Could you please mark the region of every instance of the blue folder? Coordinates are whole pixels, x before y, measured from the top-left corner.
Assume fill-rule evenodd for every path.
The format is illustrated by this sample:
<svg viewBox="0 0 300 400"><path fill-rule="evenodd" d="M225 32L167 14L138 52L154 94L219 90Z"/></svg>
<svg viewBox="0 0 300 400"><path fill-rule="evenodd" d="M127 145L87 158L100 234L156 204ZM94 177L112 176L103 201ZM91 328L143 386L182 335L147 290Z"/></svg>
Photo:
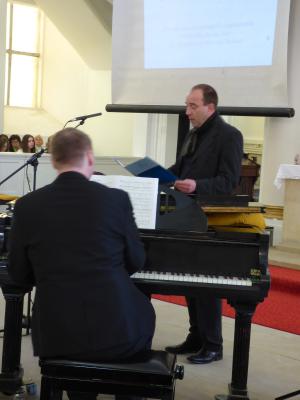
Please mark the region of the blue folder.
<svg viewBox="0 0 300 400"><path fill-rule="evenodd" d="M167 169L166 169L156 162L148 157L144 158L127 165L125 168L134 175L140 177L145 177L158 178L160 184L172 184L179 178Z"/></svg>

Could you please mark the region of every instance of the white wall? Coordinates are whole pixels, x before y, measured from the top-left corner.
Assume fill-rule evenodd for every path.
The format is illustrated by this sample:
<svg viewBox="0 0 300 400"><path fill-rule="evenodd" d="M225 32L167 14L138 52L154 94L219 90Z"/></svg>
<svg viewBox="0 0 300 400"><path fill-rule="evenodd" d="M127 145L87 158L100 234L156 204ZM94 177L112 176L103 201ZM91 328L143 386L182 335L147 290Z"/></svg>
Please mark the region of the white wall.
<svg viewBox="0 0 300 400"><path fill-rule="evenodd" d="M283 163L293 163L295 154L300 152L300 101L299 80L300 58L299 46L300 40L300 26L299 22L300 16L300 4L299 0L292 0L291 5L289 33L288 64L288 99L290 107L295 108L295 116L292 118L267 118L266 122L264 142L263 163L262 168L260 201L266 204L279 205L283 205L284 195L284 188L278 191L274 185L274 180L280 164Z"/></svg>
<svg viewBox="0 0 300 400"><path fill-rule="evenodd" d="M27 108L15 107L4 107L4 132L9 135L14 134L18 134L21 136L25 134L32 134L34 137L36 134L40 134L44 137L48 137L56 131L62 128L61 122L57 120L50 114L41 109L39 110Z"/></svg>
<svg viewBox="0 0 300 400"><path fill-rule="evenodd" d="M45 18L43 39L44 45L43 62L42 66L43 72L41 110L36 110L12 107L6 107L4 113L4 131L7 135L28 133L34 135L38 133L47 137L63 127L66 121L77 116L99 112L104 114L100 117L86 120L85 124L80 128L91 135L96 155L118 155L123 156L144 155L145 149L144 142L146 135L146 127L139 124L139 120L135 114L109 113L105 111L105 105L111 102L111 70L102 70L92 69L88 64L92 62L90 56L88 62L82 59L75 49L50 20ZM95 52L94 57L107 60L108 55ZM4 69L5 56L0 54L1 75ZM133 134L139 135L140 143L133 145ZM105 37L107 42L103 47L111 46L111 39L107 33ZM1 87L1 76L0 77L0 100L5 89ZM87 22L82 14L81 23L83 27ZM6 7L0 17L6 17ZM95 43L99 43L100 38L94 37ZM0 104L0 123L2 109ZM90 11L85 12L91 18ZM1 5L6 1L0 0ZM54 5L52 0L48 4ZM67 126L75 126L74 123ZM94 46L90 45L90 49Z"/></svg>
<svg viewBox="0 0 300 400"><path fill-rule="evenodd" d="M256 117L234 116L230 116L227 121L238 129L243 133L244 142L253 143L263 143L264 137L264 133L265 117Z"/></svg>
<svg viewBox="0 0 300 400"><path fill-rule="evenodd" d="M96 3L92 4L91 0L35 0L35 2L55 25L84 61L89 68L96 70L106 70L111 69L111 27L108 29L106 17L109 20L109 9L112 14L112 7L103 0L96 0ZM107 14L105 19L104 14Z"/></svg>
<svg viewBox="0 0 300 400"><path fill-rule="evenodd" d="M17 169L21 168L21 169L0 186L0 192L3 194L9 194L19 196L21 196L27 193L33 189L34 181L33 167L30 165L25 165L32 155L27 153L0 153L0 183L10 175L14 173ZM56 178L57 174L56 170L53 168L50 155L44 153L38 160L38 164L36 176L36 188L42 187L51 182ZM109 157L95 157L95 171L101 172L107 175L111 174L118 175L130 175L128 172ZM121 162L125 165L136 160L136 158L128 157L120 157Z"/></svg>
<svg viewBox="0 0 300 400"><path fill-rule="evenodd" d="M4 119L4 104L5 72L5 59L6 37L6 0L0 0L0 133L4 132L3 131Z"/></svg>
<svg viewBox="0 0 300 400"><path fill-rule="evenodd" d="M167 127L166 148L165 163L163 164L167 167L169 167L175 163L176 159L177 140L178 132L178 122L179 118L177 115L171 114L173 115L168 115L167 122Z"/></svg>
<svg viewBox="0 0 300 400"><path fill-rule="evenodd" d="M140 113L136 114L132 114L134 115L134 125L132 143L132 155L136 156L137 157L144 157L146 154L147 144L147 140L148 118L148 114Z"/></svg>
<svg viewBox="0 0 300 400"><path fill-rule="evenodd" d="M86 120L83 129L92 137L95 153L99 155L132 155L132 138L134 126L134 116L129 114L111 113L105 113L105 105L111 102L110 92L111 72L107 70L92 70L88 67L69 43L61 34L51 21L46 18L45 25L44 58L42 95L42 107L63 124L68 120L77 116L99 112L104 114L100 117Z"/></svg>

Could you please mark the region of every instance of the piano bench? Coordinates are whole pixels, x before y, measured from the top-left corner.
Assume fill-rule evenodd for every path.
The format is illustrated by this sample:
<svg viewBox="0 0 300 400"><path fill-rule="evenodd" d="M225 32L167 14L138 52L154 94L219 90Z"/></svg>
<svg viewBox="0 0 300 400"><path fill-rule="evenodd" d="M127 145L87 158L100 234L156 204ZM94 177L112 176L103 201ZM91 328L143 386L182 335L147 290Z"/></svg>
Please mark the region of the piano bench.
<svg viewBox="0 0 300 400"><path fill-rule="evenodd" d="M85 392L145 397L169 400L174 399L175 393L175 383L176 379L183 379L184 373L184 367L176 364L176 355L171 354L164 351L150 350L125 362L86 362L62 359L40 359L41 375L41 389L40 400L61 400L63 391Z"/></svg>

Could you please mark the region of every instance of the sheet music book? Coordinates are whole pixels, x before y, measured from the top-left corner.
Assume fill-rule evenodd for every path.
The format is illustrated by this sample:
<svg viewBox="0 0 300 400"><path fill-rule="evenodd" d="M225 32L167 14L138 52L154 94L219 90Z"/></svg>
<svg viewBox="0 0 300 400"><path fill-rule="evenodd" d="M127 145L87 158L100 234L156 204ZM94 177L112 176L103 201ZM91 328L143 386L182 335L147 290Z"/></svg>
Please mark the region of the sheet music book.
<svg viewBox="0 0 300 400"><path fill-rule="evenodd" d="M132 163L125 166L125 168L135 176L151 178L158 178L160 184L172 184L179 178L171 172L159 164L155 161L148 157L143 158Z"/></svg>
<svg viewBox="0 0 300 400"><path fill-rule="evenodd" d="M154 178L151 179L147 178L128 176L110 175L92 175L91 180L100 183L109 187L121 189L127 192L130 198L132 205L137 226L141 229L155 229L156 223L157 198L158 194L158 179Z"/></svg>

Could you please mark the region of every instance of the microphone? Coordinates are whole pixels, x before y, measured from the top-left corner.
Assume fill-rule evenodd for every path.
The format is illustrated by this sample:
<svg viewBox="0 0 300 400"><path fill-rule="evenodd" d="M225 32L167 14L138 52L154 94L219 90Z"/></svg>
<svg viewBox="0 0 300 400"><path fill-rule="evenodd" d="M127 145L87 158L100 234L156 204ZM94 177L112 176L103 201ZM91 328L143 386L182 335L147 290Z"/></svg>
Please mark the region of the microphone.
<svg viewBox="0 0 300 400"><path fill-rule="evenodd" d="M34 163L37 163L37 159L42 156L42 155L46 150L47 149L43 148L42 149L34 154L27 160L26 164L29 164L34 165Z"/></svg>
<svg viewBox="0 0 300 400"><path fill-rule="evenodd" d="M82 116L77 117L70 120L67 122L83 121L86 119L91 118L98 116L101 116L102 115L101 111L100 113L96 113Z"/></svg>

